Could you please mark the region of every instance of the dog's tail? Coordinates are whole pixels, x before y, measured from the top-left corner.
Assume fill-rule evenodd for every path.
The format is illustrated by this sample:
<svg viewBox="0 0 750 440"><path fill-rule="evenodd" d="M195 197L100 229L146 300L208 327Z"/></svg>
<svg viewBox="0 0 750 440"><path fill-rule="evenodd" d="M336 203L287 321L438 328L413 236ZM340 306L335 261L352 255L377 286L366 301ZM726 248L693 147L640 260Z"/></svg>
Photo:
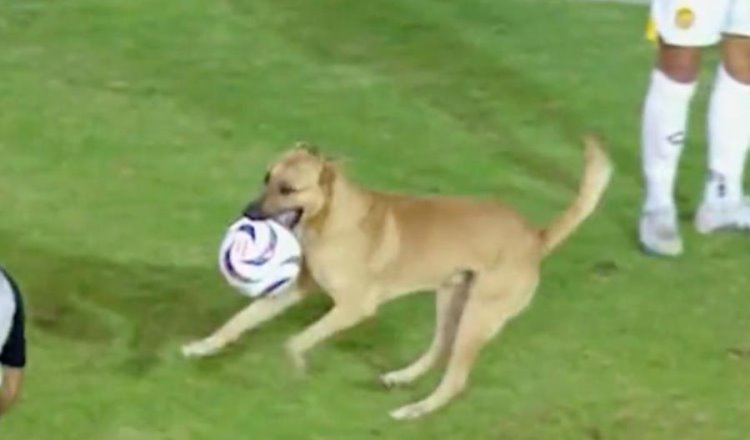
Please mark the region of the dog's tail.
<svg viewBox="0 0 750 440"><path fill-rule="evenodd" d="M596 208L609 182L613 169L611 162L601 146L600 142L594 135L588 135L584 137L585 151L585 168L583 177L579 187L578 195L569 207L546 228L540 231L542 243L543 254L548 254L566 239Z"/></svg>

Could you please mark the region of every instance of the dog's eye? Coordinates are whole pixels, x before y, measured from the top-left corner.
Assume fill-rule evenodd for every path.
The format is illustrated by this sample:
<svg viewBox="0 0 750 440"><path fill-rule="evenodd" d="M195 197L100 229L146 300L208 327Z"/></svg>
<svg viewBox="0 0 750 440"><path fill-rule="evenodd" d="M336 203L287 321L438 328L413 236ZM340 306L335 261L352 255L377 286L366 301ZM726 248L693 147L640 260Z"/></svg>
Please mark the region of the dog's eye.
<svg viewBox="0 0 750 440"><path fill-rule="evenodd" d="M283 195L289 195L297 191L296 190L295 188L287 184L281 184L279 188L279 192Z"/></svg>

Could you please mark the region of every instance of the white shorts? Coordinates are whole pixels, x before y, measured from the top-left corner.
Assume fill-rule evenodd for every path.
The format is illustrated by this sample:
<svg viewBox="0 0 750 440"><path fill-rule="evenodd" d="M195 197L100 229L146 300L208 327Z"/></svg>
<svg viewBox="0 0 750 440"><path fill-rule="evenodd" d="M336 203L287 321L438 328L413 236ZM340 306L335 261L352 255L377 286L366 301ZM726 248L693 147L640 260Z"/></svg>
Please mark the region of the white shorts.
<svg viewBox="0 0 750 440"><path fill-rule="evenodd" d="M654 30L666 43L681 46L710 46L719 42L723 34L734 34L750 37L750 0L651 0L651 18Z"/></svg>

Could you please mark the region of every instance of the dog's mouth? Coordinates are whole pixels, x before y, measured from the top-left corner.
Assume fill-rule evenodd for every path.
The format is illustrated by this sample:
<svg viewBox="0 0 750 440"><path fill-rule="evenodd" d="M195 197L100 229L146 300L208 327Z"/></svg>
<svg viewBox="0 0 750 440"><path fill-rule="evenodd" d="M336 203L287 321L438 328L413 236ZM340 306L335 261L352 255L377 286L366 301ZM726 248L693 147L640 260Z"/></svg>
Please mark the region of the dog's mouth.
<svg viewBox="0 0 750 440"><path fill-rule="evenodd" d="M271 216L271 218L289 229L292 229L299 224L303 214L303 208L293 208L282 211Z"/></svg>
<svg viewBox="0 0 750 440"><path fill-rule="evenodd" d="M244 216L252 220L263 220L272 219L291 230L296 226L297 226L301 219L303 214L303 208L299 207L285 209L270 215L261 208L261 203L254 201L247 206L243 212Z"/></svg>

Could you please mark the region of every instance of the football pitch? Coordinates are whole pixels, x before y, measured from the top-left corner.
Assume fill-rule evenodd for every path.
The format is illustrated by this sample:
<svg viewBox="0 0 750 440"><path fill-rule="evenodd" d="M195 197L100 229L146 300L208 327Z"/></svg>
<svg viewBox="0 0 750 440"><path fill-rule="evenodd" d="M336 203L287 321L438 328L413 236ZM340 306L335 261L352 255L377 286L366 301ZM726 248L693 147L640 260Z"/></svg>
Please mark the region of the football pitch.
<svg viewBox="0 0 750 440"><path fill-rule="evenodd" d="M678 194L688 252L674 261L643 256L634 242L640 200L639 119L653 48L642 38L647 8L635 4L548 0L382 0L378 1L302 0L4 0L0 10L0 261L16 276L28 302L29 361L22 403L0 422L1 440L147 440L258 439L345 440L373 439L518 440L746 440L750 432L750 236L728 233L701 238L690 227L704 178L704 109L715 53L708 56L681 168ZM384 190L501 196L540 226L556 216L574 196L582 166L581 136L591 130L603 135L617 169L601 209L544 265L542 283L532 306L486 347L475 367L468 391L443 410L414 422L393 422L387 411L428 395L440 378L438 370L407 389L386 390L377 383L377 374L406 365L425 349L432 335L434 301L430 295L415 295L383 307L377 317L313 351L308 378L296 378L283 355L282 342L324 313L330 302L321 294L239 341L216 358L187 361L180 356L180 345L208 333L247 302L222 281L214 261L222 232L259 187L265 164L290 142L305 138L345 161L352 179Z"/></svg>

